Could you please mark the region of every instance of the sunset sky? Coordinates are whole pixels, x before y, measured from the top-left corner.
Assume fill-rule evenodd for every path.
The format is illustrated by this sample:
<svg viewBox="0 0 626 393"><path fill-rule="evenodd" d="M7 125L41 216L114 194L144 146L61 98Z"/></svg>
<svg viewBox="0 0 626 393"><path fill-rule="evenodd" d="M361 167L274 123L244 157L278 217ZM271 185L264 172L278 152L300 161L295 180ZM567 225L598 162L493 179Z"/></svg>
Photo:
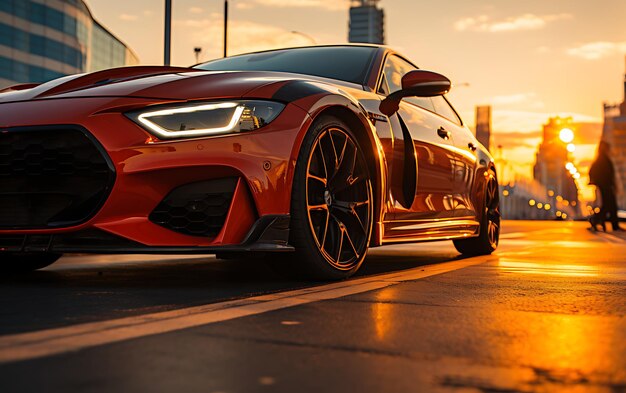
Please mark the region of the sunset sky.
<svg viewBox="0 0 626 393"><path fill-rule="evenodd" d="M579 0L474 0L419 1L415 0L384 0L380 2L386 13L387 44L399 50L423 68L444 73L459 85L449 96L469 127L473 126L475 105L493 104L494 142L503 146L503 153L521 176L530 176L542 124L552 115L570 115L581 124L576 136L577 151L573 156L584 174L601 133L603 101L618 102L622 100L626 47L626 0L583 1ZM288 46L331 43L347 42L349 0L230 0L229 54ZM86 0L95 17L135 50L143 64L161 64L163 56L163 0ZM173 31L172 64L189 65L195 63L193 47L203 47L201 61L220 57L222 52L222 20L223 0L173 0ZM586 188L584 197L591 196Z"/></svg>

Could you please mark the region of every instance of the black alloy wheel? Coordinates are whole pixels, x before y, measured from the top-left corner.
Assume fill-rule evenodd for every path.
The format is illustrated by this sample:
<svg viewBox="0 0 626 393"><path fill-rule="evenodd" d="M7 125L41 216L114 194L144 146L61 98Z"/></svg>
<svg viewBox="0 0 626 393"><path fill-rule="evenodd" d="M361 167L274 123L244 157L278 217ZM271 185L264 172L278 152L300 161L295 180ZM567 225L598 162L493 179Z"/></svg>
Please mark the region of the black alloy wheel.
<svg viewBox="0 0 626 393"><path fill-rule="evenodd" d="M499 242L501 217L499 202L499 191L496 179L492 178L488 182L486 194L486 201L485 214L487 217L487 236L492 253L497 247Z"/></svg>
<svg viewBox="0 0 626 393"><path fill-rule="evenodd" d="M292 197L291 239L296 249L296 254L303 258L297 258L289 264L303 271L307 278L330 279L340 279L348 277L356 271L363 261L368 247L373 225L373 209L372 182L368 171L364 153L347 125L333 117L324 117L317 122L305 139L297 164Z"/></svg>
<svg viewBox="0 0 626 393"><path fill-rule="evenodd" d="M498 247L501 228L501 215L499 201L499 189L497 180L494 176L490 176L485 188L484 207L483 215L478 236L467 239L454 240L454 247L461 253L469 256L482 255L487 255L493 253Z"/></svg>

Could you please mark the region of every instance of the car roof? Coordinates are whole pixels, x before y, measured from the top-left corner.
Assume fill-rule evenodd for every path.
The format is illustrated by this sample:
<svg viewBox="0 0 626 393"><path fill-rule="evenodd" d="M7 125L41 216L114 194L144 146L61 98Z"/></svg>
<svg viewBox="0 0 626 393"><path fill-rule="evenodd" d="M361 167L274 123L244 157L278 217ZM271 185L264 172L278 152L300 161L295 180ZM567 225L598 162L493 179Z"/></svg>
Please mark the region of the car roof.
<svg viewBox="0 0 626 393"><path fill-rule="evenodd" d="M345 43L341 44L332 44L310 45L298 46L279 48L263 50L251 52L243 53L227 57L234 57L247 55L267 53L269 52L289 50L298 49L315 48L336 47L365 47L386 49L390 49L388 46L384 45L364 43Z"/></svg>

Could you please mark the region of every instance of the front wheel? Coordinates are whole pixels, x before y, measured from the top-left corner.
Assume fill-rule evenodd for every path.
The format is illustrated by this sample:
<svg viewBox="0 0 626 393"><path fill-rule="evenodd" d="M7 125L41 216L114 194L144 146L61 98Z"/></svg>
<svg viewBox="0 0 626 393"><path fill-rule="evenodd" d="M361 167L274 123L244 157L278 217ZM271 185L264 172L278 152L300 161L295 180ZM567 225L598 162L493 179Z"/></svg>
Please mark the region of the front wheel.
<svg viewBox="0 0 626 393"><path fill-rule="evenodd" d="M45 253L0 253L0 268L3 272L16 273L22 273L41 269L50 265L57 261L61 256L61 254Z"/></svg>
<svg viewBox="0 0 626 393"><path fill-rule="evenodd" d="M479 236L473 238L457 240L453 241L455 248L462 254L470 256L483 255L487 255L493 253L497 248L499 241L501 221L501 216L499 202L499 193L497 180L492 176L486 186L484 202L484 211L479 232Z"/></svg>
<svg viewBox="0 0 626 393"><path fill-rule="evenodd" d="M319 119L306 136L297 161L292 194L290 240L296 249L296 253L287 264L308 278L327 280L337 280L347 278L356 272L364 260L373 227L373 208L372 183L367 167L364 152L349 127L339 119L332 117L324 117Z"/></svg>

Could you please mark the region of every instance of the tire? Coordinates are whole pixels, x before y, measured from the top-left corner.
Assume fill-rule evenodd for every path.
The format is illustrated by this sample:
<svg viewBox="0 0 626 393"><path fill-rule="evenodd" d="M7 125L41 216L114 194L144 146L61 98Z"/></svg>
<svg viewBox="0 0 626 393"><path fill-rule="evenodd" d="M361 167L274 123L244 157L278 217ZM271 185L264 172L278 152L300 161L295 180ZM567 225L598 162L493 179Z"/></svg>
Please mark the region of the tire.
<svg viewBox="0 0 626 393"><path fill-rule="evenodd" d="M61 254L45 253L0 253L0 268L3 272L18 273L28 272L44 268L54 263L62 256Z"/></svg>
<svg viewBox="0 0 626 393"><path fill-rule="evenodd" d="M484 213L482 218L479 232L479 236L467 239L454 240L453 242L455 247L461 254L469 256L488 255L494 252L498 247L501 224L501 216L499 204L499 195L498 184L496 178L491 176L488 181L485 191L484 206Z"/></svg>
<svg viewBox="0 0 626 393"><path fill-rule="evenodd" d="M341 280L349 277L357 271L365 258L373 227L373 200L372 183L367 166L364 153L355 136L346 123L335 117L324 116L317 120L305 137L297 160L293 184L291 204L290 242L296 249L295 255L284 255L282 264L296 273L300 278L322 280Z"/></svg>

